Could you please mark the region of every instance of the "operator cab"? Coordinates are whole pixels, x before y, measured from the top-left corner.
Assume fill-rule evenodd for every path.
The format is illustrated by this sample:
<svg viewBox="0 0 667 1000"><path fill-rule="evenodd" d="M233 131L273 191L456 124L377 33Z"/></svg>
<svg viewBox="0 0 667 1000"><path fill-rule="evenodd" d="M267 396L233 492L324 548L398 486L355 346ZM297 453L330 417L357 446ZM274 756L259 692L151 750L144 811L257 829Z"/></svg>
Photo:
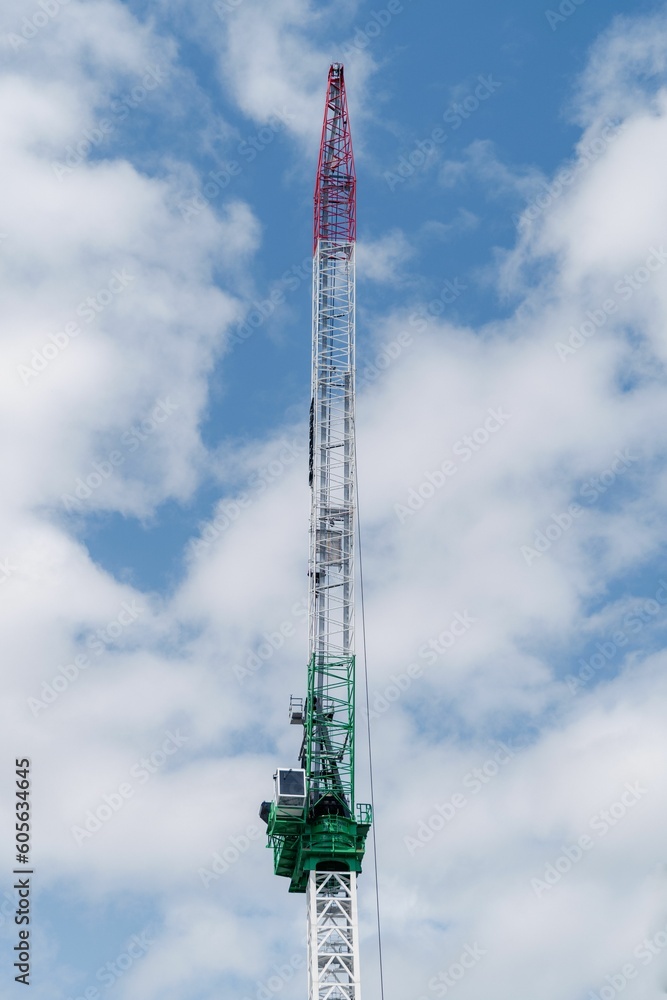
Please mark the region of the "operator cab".
<svg viewBox="0 0 667 1000"><path fill-rule="evenodd" d="M274 794L275 814L276 818L283 819L295 818L299 819L303 816L306 800L306 772L302 769L290 769L285 768L277 770L274 776L275 790ZM259 814L260 818L268 824L272 803L265 801L261 803Z"/></svg>
<svg viewBox="0 0 667 1000"><path fill-rule="evenodd" d="M274 776L275 786L276 817L291 817L300 818L303 814L306 801L306 772L302 769L278 769Z"/></svg>

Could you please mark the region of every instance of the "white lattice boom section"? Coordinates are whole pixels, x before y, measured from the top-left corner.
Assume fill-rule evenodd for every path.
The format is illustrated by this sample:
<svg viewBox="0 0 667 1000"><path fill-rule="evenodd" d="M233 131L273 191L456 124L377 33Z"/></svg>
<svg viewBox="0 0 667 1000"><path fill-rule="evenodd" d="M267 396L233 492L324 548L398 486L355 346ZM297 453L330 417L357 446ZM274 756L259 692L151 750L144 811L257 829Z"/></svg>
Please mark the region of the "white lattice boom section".
<svg viewBox="0 0 667 1000"><path fill-rule="evenodd" d="M333 245L321 239L316 248L313 277L312 426L312 503L310 525L310 652L324 662L353 652L353 555L355 498L354 482L354 323L355 317L354 244Z"/></svg>
<svg viewBox="0 0 667 1000"><path fill-rule="evenodd" d="M310 872L308 891L308 968L309 972L308 993L309 1000L360 1000L356 882L356 872Z"/></svg>

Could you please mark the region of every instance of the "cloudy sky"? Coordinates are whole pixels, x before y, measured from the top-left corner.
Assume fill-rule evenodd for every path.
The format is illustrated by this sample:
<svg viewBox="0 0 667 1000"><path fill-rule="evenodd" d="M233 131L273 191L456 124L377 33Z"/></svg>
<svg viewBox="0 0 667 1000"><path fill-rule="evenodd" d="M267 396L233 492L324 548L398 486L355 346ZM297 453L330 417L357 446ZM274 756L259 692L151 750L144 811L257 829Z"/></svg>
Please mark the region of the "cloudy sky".
<svg viewBox="0 0 667 1000"><path fill-rule="evenodd" d="M2 622L0 996L23 996L14 976L14 760L30 757L32 789L32 994L33 1000L301 1000L305 995L305 904L274 876L257 813L276 765L294 763L299 737L287 724L288 695L304 691L312 188L329 62L344 61L358 170L358 443L386 1000L518 1000L653 1000L667 993L667 679L666 630L667 400L667 4L568 0L547 9L530 2L234 0L196 5L179 0L3 0L0 28L0 281L2 286L0 604ZM372 864L359 882L364 999L380 1000ZM359 799L368 797L368 761L358 759ZM368 713L362 704L358 727L364 744Z"/></svg>

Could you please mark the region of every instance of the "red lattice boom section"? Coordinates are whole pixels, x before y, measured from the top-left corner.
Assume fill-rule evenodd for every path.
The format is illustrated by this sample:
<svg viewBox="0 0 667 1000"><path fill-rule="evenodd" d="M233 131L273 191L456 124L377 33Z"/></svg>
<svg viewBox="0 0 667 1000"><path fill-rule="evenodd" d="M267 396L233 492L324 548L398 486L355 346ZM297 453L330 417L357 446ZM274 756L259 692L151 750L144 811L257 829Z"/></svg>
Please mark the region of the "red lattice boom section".
<svg viewBox="0 0 667 1000"><path fill-rule="evenodd" d="M314 252L320 239L333 244L342 244L354 242L356 238L356 177L342 63L333 63L330 68L315 191L314 230Z"/></svg>

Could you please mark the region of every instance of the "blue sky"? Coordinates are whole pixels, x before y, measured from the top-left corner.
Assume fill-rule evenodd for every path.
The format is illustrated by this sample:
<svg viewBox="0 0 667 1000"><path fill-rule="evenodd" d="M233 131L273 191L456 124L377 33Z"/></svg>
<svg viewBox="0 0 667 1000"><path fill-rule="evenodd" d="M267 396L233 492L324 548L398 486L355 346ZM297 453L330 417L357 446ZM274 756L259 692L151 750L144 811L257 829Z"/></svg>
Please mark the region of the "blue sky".
<svg viewBox="0 0 667 1000"><path fill-rule="evenodd" d="M294 1000L305 995L305 904L275 878L256 813L276 766L294 760L298 747L286 721L288 697L305 686L305 622L312 197L328 65L344 61L358 177L358 435L387 998L480 997L568 1000L658 998L667 984L665 853L665 492L666 226L667 5L657 3L465 4L225 0L197 7L179 2L6 0L0 32L1 233L3 466L0 601L4 642L2 826L12 834L14 756L33 761L33 996L39 1000L184 1000ZM379 1000L371 867L360 882L364 997ZM467 947L482 955L453 988L446 979ZM12 836L3 840L3 900L11 900ZM10 955L16 932L5 905L0 924L2 954ZM358 787L368 795L367 760L360 750ZM21 990L4 970L0 996Z"/></svg>

